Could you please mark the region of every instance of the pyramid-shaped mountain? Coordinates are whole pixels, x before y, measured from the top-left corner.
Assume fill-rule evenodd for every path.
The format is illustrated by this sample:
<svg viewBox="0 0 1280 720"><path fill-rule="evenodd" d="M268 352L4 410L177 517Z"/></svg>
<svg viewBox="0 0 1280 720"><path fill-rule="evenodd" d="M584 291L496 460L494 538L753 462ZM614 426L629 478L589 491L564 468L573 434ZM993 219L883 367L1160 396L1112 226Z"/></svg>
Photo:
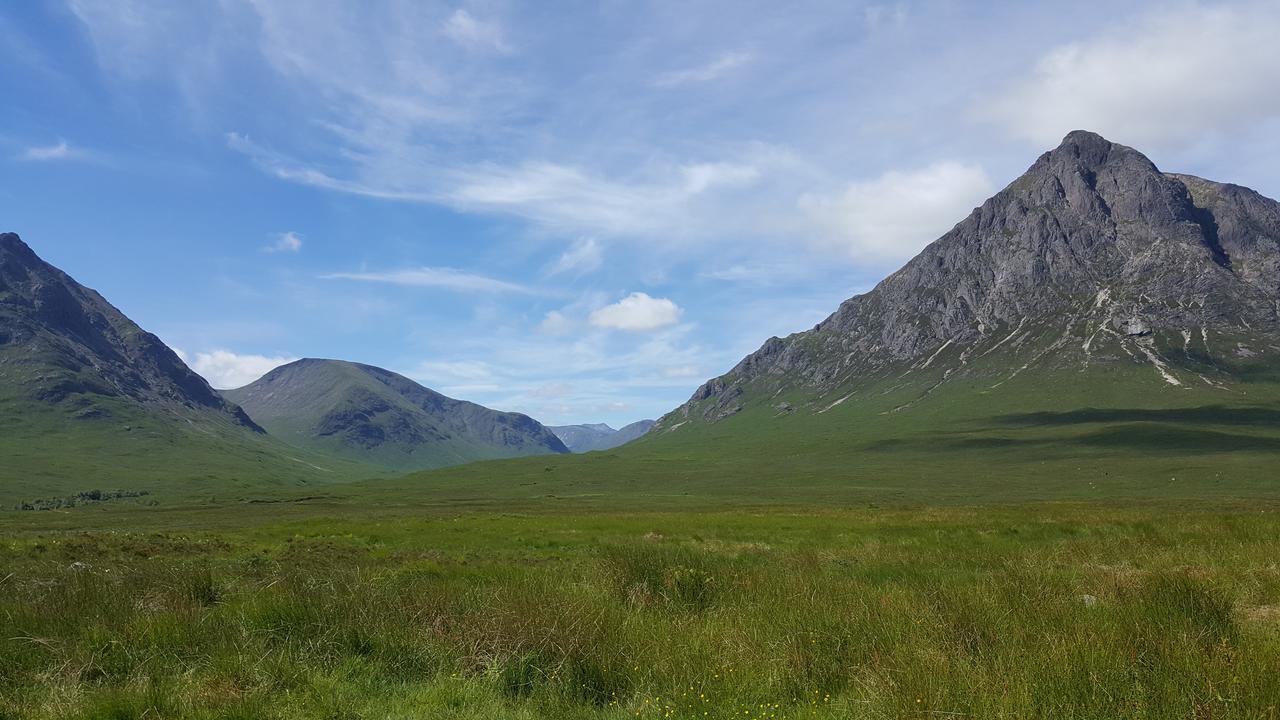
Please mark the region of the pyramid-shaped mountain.
<svg viewBox="0 0 1280 720"><path fill-rule="evenodd" d="M776 416L825 413L845 404L875 405L881 414L913 411L941 392L951 398L996 398L1006 384L1040 383L1026 395L1040 394L1048 410L1055 392L1090 390L1101 405L1113 390L1149 403L1204 405L1247 394L1249 384L1275 381L1280 374L1280 205L1247 188L1162 172L1142 153L1089 132L1075 131L1022 175L871 291L845 301L835 313L809 331L770 340L726 374L702 385L688 402L661 420L654 433L721 420L755 406Z"/></svg>

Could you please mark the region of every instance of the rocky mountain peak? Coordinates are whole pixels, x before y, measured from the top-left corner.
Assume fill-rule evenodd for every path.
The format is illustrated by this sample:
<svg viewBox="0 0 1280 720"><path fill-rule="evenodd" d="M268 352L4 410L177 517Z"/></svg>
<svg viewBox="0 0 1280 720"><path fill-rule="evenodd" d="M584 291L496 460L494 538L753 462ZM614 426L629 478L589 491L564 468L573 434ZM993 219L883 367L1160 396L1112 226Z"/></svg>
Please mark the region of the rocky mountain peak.
<svg viewBox="0 0 1280 720"><path fill-rule="evenodd" d="M1058 147L1045 155L1059 160L1072 159L1087 167L1097 167L1105 164L1115 145L1097 133L1085 130L1074 130L1067 134ZM1131 150L1123 146L1118 146L1124 150Z"/></svg>
<svg viewBox="0 0 1280 720"><path fill-rule="evenodd" d="M736 412L749 398L751 385L808 388L821 397L835 389L897 372L941 369L947 379L974 372L974 359L1037 346L1031 365L1046 360L1086 366L1101 350L1151 365L1158 381L1181 384L1173 356L1190 354L1189 336L1203 337L1206 348L1219 336L1223 352L1236 353L1237 338L1266 336L1280 348L1280 321L1280 205L1244 188L1164 173L1141 152L1086 131L1073 131L1056 148L1041 155L1029 169L871 291L850 299L811 331L769 340L730 372L705 384L675 416L717 418Z"/></svg>
<svg viewBox="0 0 1280 720"><path fill-rule="evenodd" d="M8 232L0 233L0 252L22 253L31 256L35 256L31 250L21 239L16 233Z"/></svg>

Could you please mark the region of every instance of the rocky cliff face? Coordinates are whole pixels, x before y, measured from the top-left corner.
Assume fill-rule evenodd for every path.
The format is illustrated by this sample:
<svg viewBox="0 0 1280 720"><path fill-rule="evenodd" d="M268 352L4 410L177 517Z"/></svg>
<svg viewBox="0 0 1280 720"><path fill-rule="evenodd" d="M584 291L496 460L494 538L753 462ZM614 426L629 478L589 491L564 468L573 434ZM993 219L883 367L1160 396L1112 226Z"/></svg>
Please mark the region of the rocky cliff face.
<svg viewBox="0 0 1280 720"><path fill-rule="evenodd" d="M239 408L222 398L155 336L141 329L93 290L86 288L58 269L41 260L16 234L0 234L0 395L64 409L78 417L93 418L111 414L105 399L135 404L193 422L202 419L225 421L262 432Z"/></svg>
<svg viewBox="0 0 1280 720"><path fill-rule="evenodd" d="M725 375L708 382L684 405L658 423L661 431L691 420L715 420L733 414L747 403L795 389L807 392L816 411L841 400L834 392L889 377L930 376L929 382L946 382L960 377L1012 375L1032 366L1082 369L1116 362L1149 365L1151 377L1172 388L1203 382L1207 387L1230 382L1238 369L1280 349L1280 205L1246 188L1164 173L1138 151L1079 130L1068 135L1059 147L1041 156L1029 170L868 293L852 298L810 331L770 340Z"/></svg>

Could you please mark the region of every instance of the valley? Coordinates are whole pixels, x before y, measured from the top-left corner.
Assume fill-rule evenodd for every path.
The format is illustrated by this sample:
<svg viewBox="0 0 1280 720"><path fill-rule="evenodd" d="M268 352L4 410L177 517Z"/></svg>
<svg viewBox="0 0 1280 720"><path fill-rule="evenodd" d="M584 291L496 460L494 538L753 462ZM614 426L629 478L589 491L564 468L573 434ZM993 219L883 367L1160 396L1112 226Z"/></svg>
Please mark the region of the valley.
<svg viewBox="0 0 1280 720"><path fill-rule="evenodd" d="M1076 131L914 259L807 331L769 341L653 423L554 425L446 396L398 373L355 361L290 360L241 388L216 391L166 346L90 290L41 260L15 235L0 236L0 523L0 718L413 718L1274 717L1280 692L1280 541L1275 531L1280 502L1280 303L1280 205L1246 189L1163 172L1138 151Z"/></svg>

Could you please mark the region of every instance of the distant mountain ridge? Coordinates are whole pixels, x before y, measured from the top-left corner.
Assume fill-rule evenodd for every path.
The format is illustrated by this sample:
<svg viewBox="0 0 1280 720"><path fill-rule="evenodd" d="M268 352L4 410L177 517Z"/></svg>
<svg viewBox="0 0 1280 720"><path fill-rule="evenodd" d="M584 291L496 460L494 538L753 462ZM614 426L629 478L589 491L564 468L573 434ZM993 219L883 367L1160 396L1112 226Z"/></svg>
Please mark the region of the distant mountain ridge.
<svg viewBox="0 0 1280 720"><path fill-rule="evenodd" d="M1280 352L1280 204L1244 187L1162 172L1140 152L1089 132L1075 131L1018 178L868 293L849 299L814 329L770 340L727 373L706 383L685 404L659 421L657 432L726 418L751 405L770 405L777 415L824 412L838 405L892 392L907 397L895 410L909 410L944 384L973 383L990 391L1023 372L1035 371L1076 383L1121 368L1147 368L1140 378L1153 392L1228 391L1237 381L1276 377Z"/></svg>
<svg viewBox="0 0 1280 720"><path fill-rule="evenodd" d="M572 452L577 453L611 449L623 445L641 437L650 430L656 421L652 420L641 420L627 425L617 430L606 424L586 424L562 426L549 426L550 430L556 434Z"/></svg>
<svg viewBox="0 0 1280 720"><path fill-rule="evenodd" d="M427 469L486 459L570 452L557 436L535 420L519 413L501 412L441 395L401 375L373 366L339 360L303 359L275 369L246 387L222 391L223 395L240 406L272 435L295 446L395 469Z"/></svg>

